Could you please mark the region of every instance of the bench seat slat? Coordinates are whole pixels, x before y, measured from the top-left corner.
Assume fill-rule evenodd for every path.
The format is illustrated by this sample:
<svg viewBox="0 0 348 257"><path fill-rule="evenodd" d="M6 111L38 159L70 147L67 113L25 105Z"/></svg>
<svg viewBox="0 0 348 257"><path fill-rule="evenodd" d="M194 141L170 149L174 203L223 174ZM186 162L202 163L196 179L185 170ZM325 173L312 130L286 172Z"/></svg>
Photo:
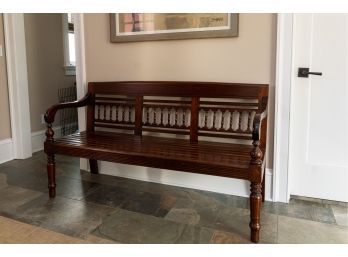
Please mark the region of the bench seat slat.
<svg viewBox="0 0 348 257"><path fill-rule="evenodd" d="M192 143L184 139L170 138L147 136L139 136L110 132L82 132L63 137L52 142L46 142L45 150L53 153L71 155L83 158L89 158L108 161L116 161L122 163L169 169L229 177L235 177L244 179L248 179L248 171L250 159L249 153L252 149L250 145L231 144L201 141Z"/></svg>

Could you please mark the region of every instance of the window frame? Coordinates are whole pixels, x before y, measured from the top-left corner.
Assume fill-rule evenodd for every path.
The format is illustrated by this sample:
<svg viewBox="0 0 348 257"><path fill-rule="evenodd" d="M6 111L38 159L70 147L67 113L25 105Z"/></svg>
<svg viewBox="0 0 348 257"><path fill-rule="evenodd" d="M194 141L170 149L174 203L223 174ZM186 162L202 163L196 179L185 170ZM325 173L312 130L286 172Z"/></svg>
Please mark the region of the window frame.
<svg viewBox="0 0 348 257"><path fill-rule="evenodd" d="M76 63L71 63L70 60L69 41L69 33L71 33L71 31L74 31L74 24L68 22L68 14L63 12L62 17L62 25L63 41L64 61L63 67L65 72L66 77L67 76L76 76Z"/></svg>

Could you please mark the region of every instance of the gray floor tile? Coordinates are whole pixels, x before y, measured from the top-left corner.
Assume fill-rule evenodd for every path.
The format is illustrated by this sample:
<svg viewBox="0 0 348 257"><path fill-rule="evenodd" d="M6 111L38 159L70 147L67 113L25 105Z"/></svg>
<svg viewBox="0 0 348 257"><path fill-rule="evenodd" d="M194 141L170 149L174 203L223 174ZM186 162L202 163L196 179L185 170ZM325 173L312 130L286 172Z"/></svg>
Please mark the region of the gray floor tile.
<svg viewBox="0 0 348 257"><path fill-rule="evenodd" d="M48 229L69 235L84 238L92 231L102 223L103 218L112 213L115 209L109 207L87 203L83 201L78 201L65 198L57 197L53 199L49 199L47 195L43 195L17 208L16 218L27 223L35 224Z"/></svg>
<svg viewBox="0 0 348 257"><path fill-rule="evenodd" d="M246 240L249 240L250 236L250 230L249 226L250 218L250 214L249 210L240 208L234 208L222 208L219 213L214 225L215 229L232 233L241 236ZM266 213L263 212L261 216L261 222L260 243L275 243L277 239L277 222L278 216L274 214Z"/></svg>
<svg viewBox="0 0 348 257"><path fill-rule="evenodd" d="M71 199L80 200L86 197L93 192L98 189L101 185L96 183L82 180L65 177L57 177L57 184L56 193L58 196L65 197Z"/></svg>
<svg viewBox="0 0 348 257"><path fill-rule="evenodd" d="M129 189L118 187L106 185L102 185L99 187L93 192L85 197L85 201L109 206L113 207L117 207L124 203L127 199L131 197L132 192Z"/></svg>
<svg viewBox="0 0 348 257"><path fill-rule="evenodd" d="M47 190L47 180L46 175L43 171L42 169L36 167L30 166L20 168L16 167L7 167L1 170L0 173L6 175L7 183L9 185L28 189L29 190L34 190L44 192L48 191Z"/></svg>
<svg viewBox="0 0 348 257"><path fill-rule="evenodd" d="M26 203L31 201L36 198L42 195L44 195L40 192L34 191L19 187L13 186L5 186L0 188L0 211L3 215L8 216L15 215L18 211L18 207Z"/></svg>
<svg viewBox="0 0 348 257"><path fill-rule="evenodd" d="M211 243L211 239L214 232L212 229L204 227L194 226L186 225L188 226L185 226L183 231L181 235L177 241L174 243L183 244L204 244Z"/></svg>
<svg viewBox="0 0 348 257"><path fill-rule="evenodd" d="M119 242L124 243L173 243L178 242L184 232L185 225L170 221L164 219L120 209L119 209L104 220L102 224L98 228L95 233L100 236Z"/></svg>
<svg viewBox="0 0 348 257"><path fill-rule="evenodd" d="M165 217L166 220L169 220L185 224L192 225L196 225L198 224L200 220L200 216L196 210L192 208L188 208L182 207L184 208L172 208L169 212Z"/></svg>
<svg viewBox="0 0 348 257"><path fill-rule="evenodd" d="M250 240L248 239L244 236L234 233L216 230L215 230L211 239L210 243L219 244L251 244Z"/></svg>
<svg viewBox="0 0 348 257"><path fill-rule="evenodd" d="M327 223L332 224L337 224L334 216L332 210L329 205L321 203L305 201L296 199L291 199L289 204L281 203L264 202L262 209L265 212L279 215L309 220Z"/></svg>
<svg viewBox="0 0 348 257"><path fill-rule="evenodd" d="M151 215L158 217L164 217L172 208L176 201L176 198L170 195L162 194L157 194L145 192L134 191L133 193L130 193L130 197L123 203L119 207L123 209L135 212Z"/></svg>
<svg viewBox="0 0 348 257"><path fill-rule="evenodd" d="M345 226L348 227L348 207L346 207L339 205L332 205L331 207L333 211L337 225Z"/></svg>
<svg viewBox="0 0 348 257"><path fill-rule="evenodd" d="M5 174L0 173L0 189L8 186L7 179L7 175Z"/></svg>
<svg viewBox="0 0 348 257"><path fill-rule="evenodd" d="M213 225L217 217L220 205L214 201L211 202L207 200L201 201L203 200L183 199L182 198L177 200L176 204L172 208L165 217L165 219L170 220L181 223L191 225L197 225L207 227L214 227Z"/></svg>
<svg viewBox="0 0 348 257"><path fill-rule="evenodd" d="M308 202L312 202L322 204L335 205L339 205L344 207L348 207L348 203L347 202L333 201L334 200L321 199L309 197L298 196L296 195L291 195L291 198L294 199L302 200Z"/></svg>
<svg viewBox="0 0 348 257"><path fill-rule="evenodd" d="M80 166L79 158L72 158L77 160L73 162L70 162L66 161L66 158L58 158L57 156L56 161L56 175L59 177L65 177L77 179L82 179L82 175L81 174L82 172L88 174L89 176L93 175L89 172L80 170L79 164Z"/></svg>
<svg viewBox="0 0 348 257"><path fill-rule="evenodd" d="M299 243L303 244L322 243L348 243L348 230L343 227L335 225L294 218L282 216L278 216L278 243Z"/></svg>

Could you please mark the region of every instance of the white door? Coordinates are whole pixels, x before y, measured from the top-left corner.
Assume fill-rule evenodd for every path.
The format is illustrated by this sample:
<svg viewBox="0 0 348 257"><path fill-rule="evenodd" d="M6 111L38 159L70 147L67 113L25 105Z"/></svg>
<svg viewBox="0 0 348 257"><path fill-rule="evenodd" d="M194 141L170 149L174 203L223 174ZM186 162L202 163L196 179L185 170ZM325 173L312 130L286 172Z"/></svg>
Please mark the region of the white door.
<svg viewBox="0 0 348 257"><path fill-rule="evenodd" d="M348 202L348 14L295 14L293 32L293 69L290 110L289 191L291 195L295 195ZM309 75L308 78L298 77L298 67L307 67L312 72L322 72L322 76L314 75Z"/></svg>

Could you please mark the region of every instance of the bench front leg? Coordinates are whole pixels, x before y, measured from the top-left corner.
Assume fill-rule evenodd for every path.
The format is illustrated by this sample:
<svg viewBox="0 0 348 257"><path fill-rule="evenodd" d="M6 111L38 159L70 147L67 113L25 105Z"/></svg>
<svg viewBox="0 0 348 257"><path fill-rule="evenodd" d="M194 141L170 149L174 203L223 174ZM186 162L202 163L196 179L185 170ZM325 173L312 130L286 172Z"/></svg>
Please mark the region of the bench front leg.
<svg viewBox="0 0 348 257"><path fill-rule="evenodd" d="M256 243L259 242L259 238L260 224L261 206L262 200L262 187L261 183L253 182L251 182L251 186L250 191L251 189L250 200L250 224L249 224L251 231L251 241Z"/></svg>
<svg viewBox="0 0 348 257"><path fill-rule="evenodd" d="M251 231L251 241L256 243L259 242L260 221L261 210L262 198L262 158L263 154L259 147L259 141L255 140L253 143L254 148L251 154L252 159L250 165L250 180L251 184L250 191L251 191L250 198L250 224L249 224Z"/></svg>
<svg viewBox="0 0 348 257"><path fill-rule="evenodd" d="M55 158L54 154L47 154L47 170L48 182L49 196L50 198L54 198L56 194L56 190L55 173Z"/></svg>
<svg viewBox="0 0 348 257"><path fill-rule="evenodd" d="M261 208L262 200L264 199L263 194L264 176L262 175L263 153L260 148L260 131L262 118L263 114L257 114L254 119L253 125L252 140L253 148L250 153L251 159L249 168L250 176L251 187L250 202L250 224L249 224L251 231L251 241L256 243L259 242L259 234L261 226L260 224ZM266 132L262 130L263 134Z"/></svg>

